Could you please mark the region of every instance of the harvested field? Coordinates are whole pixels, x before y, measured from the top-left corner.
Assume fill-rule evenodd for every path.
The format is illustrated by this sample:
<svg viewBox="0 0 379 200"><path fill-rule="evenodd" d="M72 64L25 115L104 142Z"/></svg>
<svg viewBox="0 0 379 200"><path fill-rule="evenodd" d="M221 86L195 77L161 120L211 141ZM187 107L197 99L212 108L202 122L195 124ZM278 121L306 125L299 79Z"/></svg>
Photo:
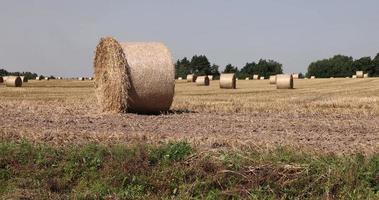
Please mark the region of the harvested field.
<svg viewBox="0 0 379 200"><path fill-rule="evenodd" d="M288 146L316 152L352 153L361 152L368 154L379 153L379 79L372 78L364 79L346 79L337 78L333 79L294 80L294 90L276 90L276 85L269 85L269 80L257 81L238 81L236 90L219 90L219 81L211 81L210 87L198 87L193 83L187 83L186 80L177 81L175 89L176 91L171 112L159 115L115 114L102 114L97 105L92 81L56 80L45 82L31 80L21 88L10 88L0 85L0 108L2 112L0 119L0 134L3 140L26 140L37 143L42 142L58 146L72 144L81 144L90 142L109 143L128 143L139 141L156 144L172 140L186 139L201 149L249 147L259 149L272 149L278 146Z"/></svg>

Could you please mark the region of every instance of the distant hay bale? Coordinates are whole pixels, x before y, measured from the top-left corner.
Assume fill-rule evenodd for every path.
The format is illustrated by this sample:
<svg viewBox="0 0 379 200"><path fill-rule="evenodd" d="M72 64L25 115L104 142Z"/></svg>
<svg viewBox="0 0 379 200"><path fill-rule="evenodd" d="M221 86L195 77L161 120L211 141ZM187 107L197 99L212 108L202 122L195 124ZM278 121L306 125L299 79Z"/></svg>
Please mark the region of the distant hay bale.
<svg viewBox="0 0 379 200"><path fill-rule="evenodd" d="M271 75L269 78L269 83L272 84L276 84L276 75Z"/></svg>
<svg viewBox="0 0 379 200"><path fill-rule="evenodd" d="M178 77L178 80L182 80L182 77Z"/></svg>
<svg viewBox="0 0 379 200"><path fill-rule="evenodd" d="M352 75L352 78L355 79L358 77L356 75Z"/></svg>
<svg viewBox="0 0 379 200"><path fill-rule="evenodd" d="M8 77L9 76L3 76L3 82L5 83Z"/></svg>
<svg viewBox="0 0 379 200"><path fill-rule="evenodd" d="M90 77L87 79L92 80L93 80L93 77Z"/></svg>
<svg viewBox="0 0 379 200"><path fill-rule="evenodd" d="M20 76L20 77L22 80L22 82L28 82L28 78L25 76Z"/></svg>
<svg viewBox="0 0 379 200"><path fill-rule="evenodd" d="M158 113L164 111L168 111L171 106L174 97L175 77L175 70L169 50L164 44L156 42L142 43L121 43L110 37L102 38L96 48L94 63L95 74L94 78L95 82L95 89L98 100L102 110L110 112L125 112L148 113Z"/></svg>
<svg viewBox="0 0 379 200"><path fill-rule="evenodd" d="M236 89L236 77L234 73L223 73L222 75L221 73L220 80L220 88L229 89Z"/></svg>
<svg viewBox="0 0 379 200"><path fill-rule="evenodd" d="M265 77L261 76L263 77L260 77L260 80L265 80Z"/></svg>
<svg viewBox="0 0 379 200"><path fill-rule="evenodd" d="M236 80L239 80L239 78L236 78Z"/></svg>
<svg viewBox="0 0 379 200"><path fill-rule="evenodd" d="M208 75L209 80L213 80L213 75Z"/></svg>
<svg viewBox="0 0 379 200"><path fill-rule="evenodd" d="M316 77L315 76L311 76L310 79L315 79Z"/></svg>
<svg viewBox="0 0 379 200"><path fill-rule="evenodd" d="M4 81L2 76L0 76L0 83L3 83Z"/></svg>
<svg viewBox="0 0 379 200"><path fill-rule="evenodd" d="M197 77L196 81L196 85L199 86L209 86L209 80L208 76L201 76Z"/></svg>
<svg viewBox="0 0 379 200"><path fill-rule="evenodd" d="M293 79L292 75L284 74L279 74L281 75L277 75L276 80L277 89L293 89Z"/></svg>
<svg viewBox="0 0 379 200"><path fill-rule="evenodd" d="M36 79L37 80L42 80L42 77L41 76L37 76Z"/></svg>
<svg viewBox="0 0 379 200"><path fill-rule="evenodd" d="M50 77L45 77L45 81L46 79L47 81L50 80Z"/></svg>
<svg viewBox="0 0 379 200"><path fill-rule="evenodd" d="M299 74L298 73L294 73L293 75L292 73L293 79L299 79Z"/></svg>
<svg viewBox="0 0 379 200"><path fill-rule="evenodd" d="M78 80L80 81L84 81L86 79L83 77L79 77Z"/></svg>
<svg viewBox="0 0 379 200"><path fill-rule="evenodd" d="M187 82L196 82L196 78L197 78L195 74L188 74L186 78Z"/></svg>
<svg viewBox="0 0 379 200"><path fill-rule="evenodd" d="M250 78L248 77L246 77L245 80L250 80Z"/></svg>
<svg viewBox="0 0 379 200"><path fill-rule="evenodd" d="M362 71L356 71L356 78L364 78L364 72Z"/></svg>
<svg viewBox="0 0 379 200"><path fill-rule="evenodd" d="M21 77L17 76L8 76L5 83L7 87L21 87L22 85L22 81Z"/></svg>
<svg viewBox="0 0 379 200"><path fill-rule="evenodd" d="M258 80L259 79L259 75L255 74L253 76L253 80Z"/></svg>
<svg viewBox="0 0 379 200"><path fill-rule="evenodd" d="M364 78L368 78L369 77L367 72L365 75L364 73Z"/></svg>
<svg viewBox="0 0 379 200"><path fill-rule="evenodd" d="M330 79L334 79L334 77L330 77Z"/></svg>

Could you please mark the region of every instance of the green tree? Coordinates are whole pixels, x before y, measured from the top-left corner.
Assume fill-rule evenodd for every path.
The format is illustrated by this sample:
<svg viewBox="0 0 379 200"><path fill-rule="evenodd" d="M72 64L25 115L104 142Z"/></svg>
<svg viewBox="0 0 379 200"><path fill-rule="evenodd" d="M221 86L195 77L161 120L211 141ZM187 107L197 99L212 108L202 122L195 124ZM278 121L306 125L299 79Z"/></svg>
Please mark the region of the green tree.
<svg viewBox="0 0 379 200"><path fill-rule="evenodd" d="M352 67L354 62L352 57L350 57L342 55L335 55L334 57L327 59L319 60L311 63L308 67L307 75L308 77L313 76L319 77L319 78L340 77L351 76L353 73L353 69Z"/></svg>
<svg viewBox="0 0 379 200"><path fill-rule="evenodd" d="M359 59L358 59L353 62L352 69L352 73L354 73L361 70L365 72L366 73L372 74L373 72L373 67L371 59L371 57L363 57Z"/></svg>
<svg viewBox="0 0 379 200"><path fill-rule="evenodd" d="M181 60L177 60L177 61L175 65L176 73L175 78L181 77L184 78L187 76L185 75L192 73L190 65L190 61L185 57Z"/></svg>
<svg viewBox="0 0 379 200"><path fill-rule="evenodd" d="M227 65L226 65L223 73L237 73L238 72L238 68L230 64L229 64Z"/></svg>
<svg viewBox="0 0 379 200"><path fill-rule="evenodd" d="M371 77L372 76L379 76L379 52L374 58L372 61L372 68L369 73Z"/></svg>
<svg viewBox="0 0 379 200"><path fill-rule="evenodd" d="M213 64L210 69L210 75L212 75L216 77L220 76L219 70L219 66L215 64Z"/></svg>
<svg viewBox="0 0 379 200"><path fill-rule="evenodd" d="M205 55L199 55L201 56L194 55L191 60L190 64L191 70L192 68L192 73L194 73L197 75L206 75L211 74L211 68L210 63Z"/></svg>

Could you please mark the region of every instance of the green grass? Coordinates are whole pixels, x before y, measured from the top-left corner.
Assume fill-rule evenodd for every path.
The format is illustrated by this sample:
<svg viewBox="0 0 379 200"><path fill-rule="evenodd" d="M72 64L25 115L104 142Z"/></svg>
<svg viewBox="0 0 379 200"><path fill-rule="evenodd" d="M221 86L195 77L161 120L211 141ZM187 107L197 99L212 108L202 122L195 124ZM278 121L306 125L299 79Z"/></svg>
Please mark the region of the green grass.
<svg viewBox="0 0 379 200"><path fill-rule="evenodd" d="M379 199L379 155L374 155L367 157L360 155L339 156L333 155L314 155L283 148L268 152L259 152L249 149L242 151L221 150L213 152L199 152L188 143L184 141L172 142L158 146L139 144L132 146L121 145L107 146L96 144L60 148L41 145L35 145L25 142L19 143L0 141L0 193L1 199L24 197L38 199L103 199L107 198L124 199L229 199L318 199L322 198L339 199Z"/></svg>

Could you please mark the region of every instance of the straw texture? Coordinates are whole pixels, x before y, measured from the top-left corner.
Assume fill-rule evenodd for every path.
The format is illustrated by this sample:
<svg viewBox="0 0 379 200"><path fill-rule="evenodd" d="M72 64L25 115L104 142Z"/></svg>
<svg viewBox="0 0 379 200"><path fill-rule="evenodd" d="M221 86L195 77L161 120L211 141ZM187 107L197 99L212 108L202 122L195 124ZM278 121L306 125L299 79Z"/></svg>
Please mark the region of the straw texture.
<svg viewBox="0 0 379 200"><path fill-rule="evenodd" d="M22 79L18 76L8 76L6 82L6 86L9 87L21 87L22 85Z"/></svg>
<svg viewBox="0 0 379 200"><path fill-rule="evenodd" d="M281 75L277 75L276 80L277 89L293 89L293 79L292 75L284 74L279 74Z"/></svg>
<svg viewBox="0 0 379 200"><path fill-rule="evenodd" d="M192 74L188 74L186 78L187 80L187 82L196 82L196 77L197 79L196 75Z"/></svg>
<svg viewBox="0 0 379 200"><path fill-rule="evenodd" d="M28 78L25 76L20 76L20 77L22 80L22 82L28 82Z"/></svg>
<svg viewBox="0 0 379 200"><path fill-rule="evenodd" d="M269 83L272 84L276 84L276 75L271 75L269 78Z"/></svg>
<svg viewBox="0 0 379 200"><path fill-rule="evenodd" d="M199 86L209 86L209 80L208 76L201 76L197 77L196 81L196 85Z"/></svg>
<svg viewBox="0 0 379 200"><path fill-rule="evenodd" d="M221 73L220 80L220 88L229 89L236 89L236 77L234 73L223 73L222 75Z"/></svg>
<svg viewBox="0 0 379 200"><path fill-rule="evenodd" d="M356 78L364 78L364 72L362 71L356 71Z"/></svg>
<svg viewBox="0 0 379 200"><path fill-rule="evenodd" d="M169 110L173 100L175 83L175 70L170 53L166 46L161 43L152 42L150 43L119 43L111 37L101 39L96 49L94 62L95 74L95 88L98 100L103 111L112 112L156 113Z"/></svg>

